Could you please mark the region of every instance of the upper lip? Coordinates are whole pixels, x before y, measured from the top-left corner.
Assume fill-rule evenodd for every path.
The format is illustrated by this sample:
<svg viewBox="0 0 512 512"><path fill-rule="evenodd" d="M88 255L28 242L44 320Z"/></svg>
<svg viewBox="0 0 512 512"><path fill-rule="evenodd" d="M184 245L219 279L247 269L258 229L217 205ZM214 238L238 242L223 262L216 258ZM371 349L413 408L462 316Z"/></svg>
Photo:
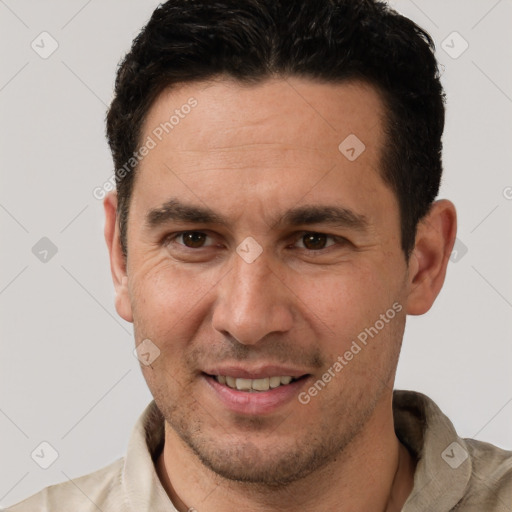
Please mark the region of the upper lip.
<svg viewBox="0 0 512 512"><path fill-rule="evenodd" d="M235 378L258 379L276 376L289 376L295 378L299 378L309 373L307 372L296 368L274 365L267 365L263 366L254 367L228 366L219 366L203 371L207 374L217 376L230 376Z"/></svg>

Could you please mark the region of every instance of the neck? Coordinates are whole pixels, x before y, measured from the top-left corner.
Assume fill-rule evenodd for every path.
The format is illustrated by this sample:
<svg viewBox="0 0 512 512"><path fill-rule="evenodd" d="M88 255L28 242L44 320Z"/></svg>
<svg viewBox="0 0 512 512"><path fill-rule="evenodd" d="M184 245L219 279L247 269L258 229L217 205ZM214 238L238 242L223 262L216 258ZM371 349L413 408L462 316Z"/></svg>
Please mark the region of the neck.
<svg viewBox="0 0 512 512"><path fill-rule="evenodd" d="M415 461L404 446L398 440L394 431L390 402L385 403L389 410L382 422L382 411L376 410L364 428L335 459L317 471L298 481L281 488L265 488L254 485L226 480L207 469L166 423L164 448L157 462L156 468L163 486L178 511L183 512L194 509L212 512L241 509L252 512L297 510L298 504L303 511L321 512L333 510L346 511L353 510L373 512L377 511L390 512L400 511L413 487Z"/></svg>

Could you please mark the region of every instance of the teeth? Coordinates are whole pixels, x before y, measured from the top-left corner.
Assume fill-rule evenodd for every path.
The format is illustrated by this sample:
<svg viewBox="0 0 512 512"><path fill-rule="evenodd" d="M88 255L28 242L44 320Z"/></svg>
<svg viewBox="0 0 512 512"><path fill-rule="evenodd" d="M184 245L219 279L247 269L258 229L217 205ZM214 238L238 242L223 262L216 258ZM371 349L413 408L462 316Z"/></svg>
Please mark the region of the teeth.
<svg viewBox="0 0 512 512"><path fill-rule="evenodd" d="M275 377L270 377L269 381L270 387L272 389L277 387L281 385L281 377L277 376L278 377L273 376Z"/></svg>
<svg viewBox="0 0 512 512"><path fill-rule="evenodd" d="M236 389L244 391L247 391L251 389L252 385L252 380L250 379L237 378L236 381Z"/></svg>
<svg viewBox="0 0 512 512"><path fill-rule="evenodd" d="M269 378L263 378L259 379L254 379L252 382L252 389L259 391L267 391L269 388Z"/></svg>
<svg viewBox="0 0 512 512"><path fill-rule="evenodd" d="M294 379L290 376L278 376L256 379L235 378L230 376L215 376L215 378L219 383L224 384L233 389L252 392L255 391L267 391L270 389L274 389L282 385L288 385Z"/></svg>

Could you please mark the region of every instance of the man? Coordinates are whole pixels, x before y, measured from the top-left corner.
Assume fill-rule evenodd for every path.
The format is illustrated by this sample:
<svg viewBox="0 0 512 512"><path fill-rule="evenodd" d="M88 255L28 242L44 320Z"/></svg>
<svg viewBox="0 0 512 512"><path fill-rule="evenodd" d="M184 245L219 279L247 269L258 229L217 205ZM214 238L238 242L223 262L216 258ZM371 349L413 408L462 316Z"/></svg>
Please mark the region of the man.
<svg viewBox="0 0 512 512"><path fill-rule="evenodd" d="M117 71L116 95L107 116L107 131L116 169L117 191L105 197L106 232L118 314L133 324L142 370L154 399L135 426L126 457L95 473L44 490L9 510L260 511L512 511L512 454L485 443L459 438L451 423L426 395L392 390L407 315L427 313L441 289L456 233L456 212L450 201L436 200L441 174L441 139L444 122L443 95L430 37L412 22L374 1L311 1L237 0L215 3L204 0L171 0L157 9Z"/></svg>

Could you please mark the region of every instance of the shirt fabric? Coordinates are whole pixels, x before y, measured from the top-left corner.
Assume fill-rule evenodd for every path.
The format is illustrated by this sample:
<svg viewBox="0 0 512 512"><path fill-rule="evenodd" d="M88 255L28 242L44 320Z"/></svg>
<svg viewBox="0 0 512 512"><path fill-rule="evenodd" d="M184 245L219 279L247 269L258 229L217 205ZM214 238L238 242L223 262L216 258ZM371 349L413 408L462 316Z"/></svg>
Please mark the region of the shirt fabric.
<svg viewBox="0 0 512 512"><path fill-rule="evenodd" d="M487 443L459 437L450 421L430 398L419 393L408 391L394 391L393 402L393 412L397 437L417 459L413 489L401 512L512 512L512 453ZM9 512L160 512L177 512L156 474L155 462L163 447L164 441L164 419L153 400L144 411L133 428L126 456L95 472L60 484L50 486L14 506L7 508Z"/></svg>

